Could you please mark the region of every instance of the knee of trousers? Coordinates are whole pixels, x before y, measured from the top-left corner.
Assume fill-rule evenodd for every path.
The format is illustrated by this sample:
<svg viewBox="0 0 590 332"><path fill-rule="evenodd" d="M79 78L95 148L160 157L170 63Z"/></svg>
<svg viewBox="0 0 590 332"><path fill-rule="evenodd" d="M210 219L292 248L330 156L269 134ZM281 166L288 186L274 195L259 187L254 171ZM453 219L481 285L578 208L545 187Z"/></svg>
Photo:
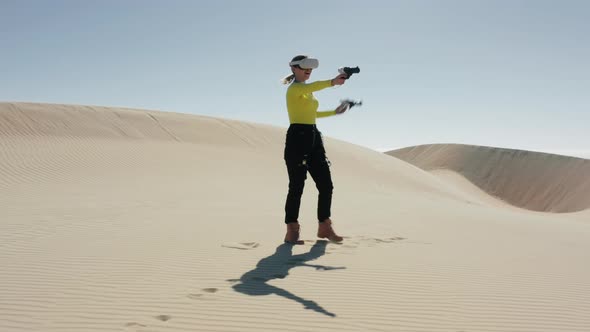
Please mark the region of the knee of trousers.
<svg viewBox="0 0 590 332"><path fill-rule="evenodd" d="M319 192L324 193L332 193L334 188L333 183L330 181L325 181L327 182L322 182L317 184L317 188Z"/></svg>
<svg viewBox="0 0 590 332"><path fill-rule="evenodd" d="M304 188L304 184L302 183L289 183L289 192L295 194L301 195L303 192Z"/></svg>

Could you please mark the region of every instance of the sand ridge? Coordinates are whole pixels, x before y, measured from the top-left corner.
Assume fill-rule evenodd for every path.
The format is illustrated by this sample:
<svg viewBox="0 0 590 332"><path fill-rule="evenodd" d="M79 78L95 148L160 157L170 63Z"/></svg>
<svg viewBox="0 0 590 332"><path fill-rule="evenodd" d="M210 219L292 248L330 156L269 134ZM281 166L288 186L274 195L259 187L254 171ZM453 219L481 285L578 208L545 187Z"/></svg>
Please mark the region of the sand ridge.
<svg viewBox="0 0 590 332"><path fill-rule="evenodd" d="M458 173L489 194L516 206L536 211L555 212L577 212L590 208L590 160L581 158L538 152L480 146L474 146L458 144L433 144L404 148L386 153L411 163L427 171L438 170L448 170Z"/></svg>

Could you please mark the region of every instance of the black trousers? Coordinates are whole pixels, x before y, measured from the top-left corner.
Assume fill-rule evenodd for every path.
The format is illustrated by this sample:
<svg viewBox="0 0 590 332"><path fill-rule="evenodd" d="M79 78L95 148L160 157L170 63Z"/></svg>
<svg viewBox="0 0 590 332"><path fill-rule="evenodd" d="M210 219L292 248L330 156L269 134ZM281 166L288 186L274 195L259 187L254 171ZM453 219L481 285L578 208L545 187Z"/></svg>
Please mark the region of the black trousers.
<svg viewBox="0 0 590 332"><path fill-rule="evenodd" d="M284 159L286 163L289 179L289 188L285 206L285 223L297 222L298 220L301 198L308 172L312 177L319 192L318 200L317 216L319 223L330 217L333 186L329 167L330 163L326 156L321 134L315 125L297 124L291 124L287 132L284 153Z"/></svg>

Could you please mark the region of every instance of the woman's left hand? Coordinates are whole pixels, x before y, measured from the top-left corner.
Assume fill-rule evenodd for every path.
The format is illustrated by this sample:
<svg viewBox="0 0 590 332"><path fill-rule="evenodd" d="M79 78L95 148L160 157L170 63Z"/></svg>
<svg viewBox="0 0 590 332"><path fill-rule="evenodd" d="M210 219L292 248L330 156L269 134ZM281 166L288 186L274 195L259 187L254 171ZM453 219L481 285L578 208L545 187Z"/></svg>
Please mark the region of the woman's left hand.
<svg viewBox="0 0 590 332"><path fill-rule="evenodd" d="M347 111L349 107L349 104L347 103L342 103L335 109L336 114L341 114Z"/></svg>

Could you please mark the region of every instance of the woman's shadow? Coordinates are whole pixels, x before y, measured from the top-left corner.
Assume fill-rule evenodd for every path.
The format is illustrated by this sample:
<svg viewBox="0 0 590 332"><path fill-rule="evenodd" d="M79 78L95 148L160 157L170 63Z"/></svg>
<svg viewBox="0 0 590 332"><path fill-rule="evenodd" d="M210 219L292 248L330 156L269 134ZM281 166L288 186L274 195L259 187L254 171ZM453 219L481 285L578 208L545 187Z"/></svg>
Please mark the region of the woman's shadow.
<svg viewBox="0 0 590 332"><path fill-rule="evenodd" d="M278 246L274 254L260 260L257 265L256 268L243 274L239 279L230 279L229 282L240 282L232 287L235 291L248 295L255 296L275 294L294 301L301 303L305 309L310 309L322 314L333 317L337 315L328 311L312 300L307 300L296 295L284 289L268 284L267 282L274 279L283 279L287 277L290 269L298 266L312 267L320 271L339 269L343 269L346 267L331 267L320 265L307 264L306 262L312 261L324 255L328 241L318 240L307 253L295 255L292 254L293 245L285 243Z"/></svg>

